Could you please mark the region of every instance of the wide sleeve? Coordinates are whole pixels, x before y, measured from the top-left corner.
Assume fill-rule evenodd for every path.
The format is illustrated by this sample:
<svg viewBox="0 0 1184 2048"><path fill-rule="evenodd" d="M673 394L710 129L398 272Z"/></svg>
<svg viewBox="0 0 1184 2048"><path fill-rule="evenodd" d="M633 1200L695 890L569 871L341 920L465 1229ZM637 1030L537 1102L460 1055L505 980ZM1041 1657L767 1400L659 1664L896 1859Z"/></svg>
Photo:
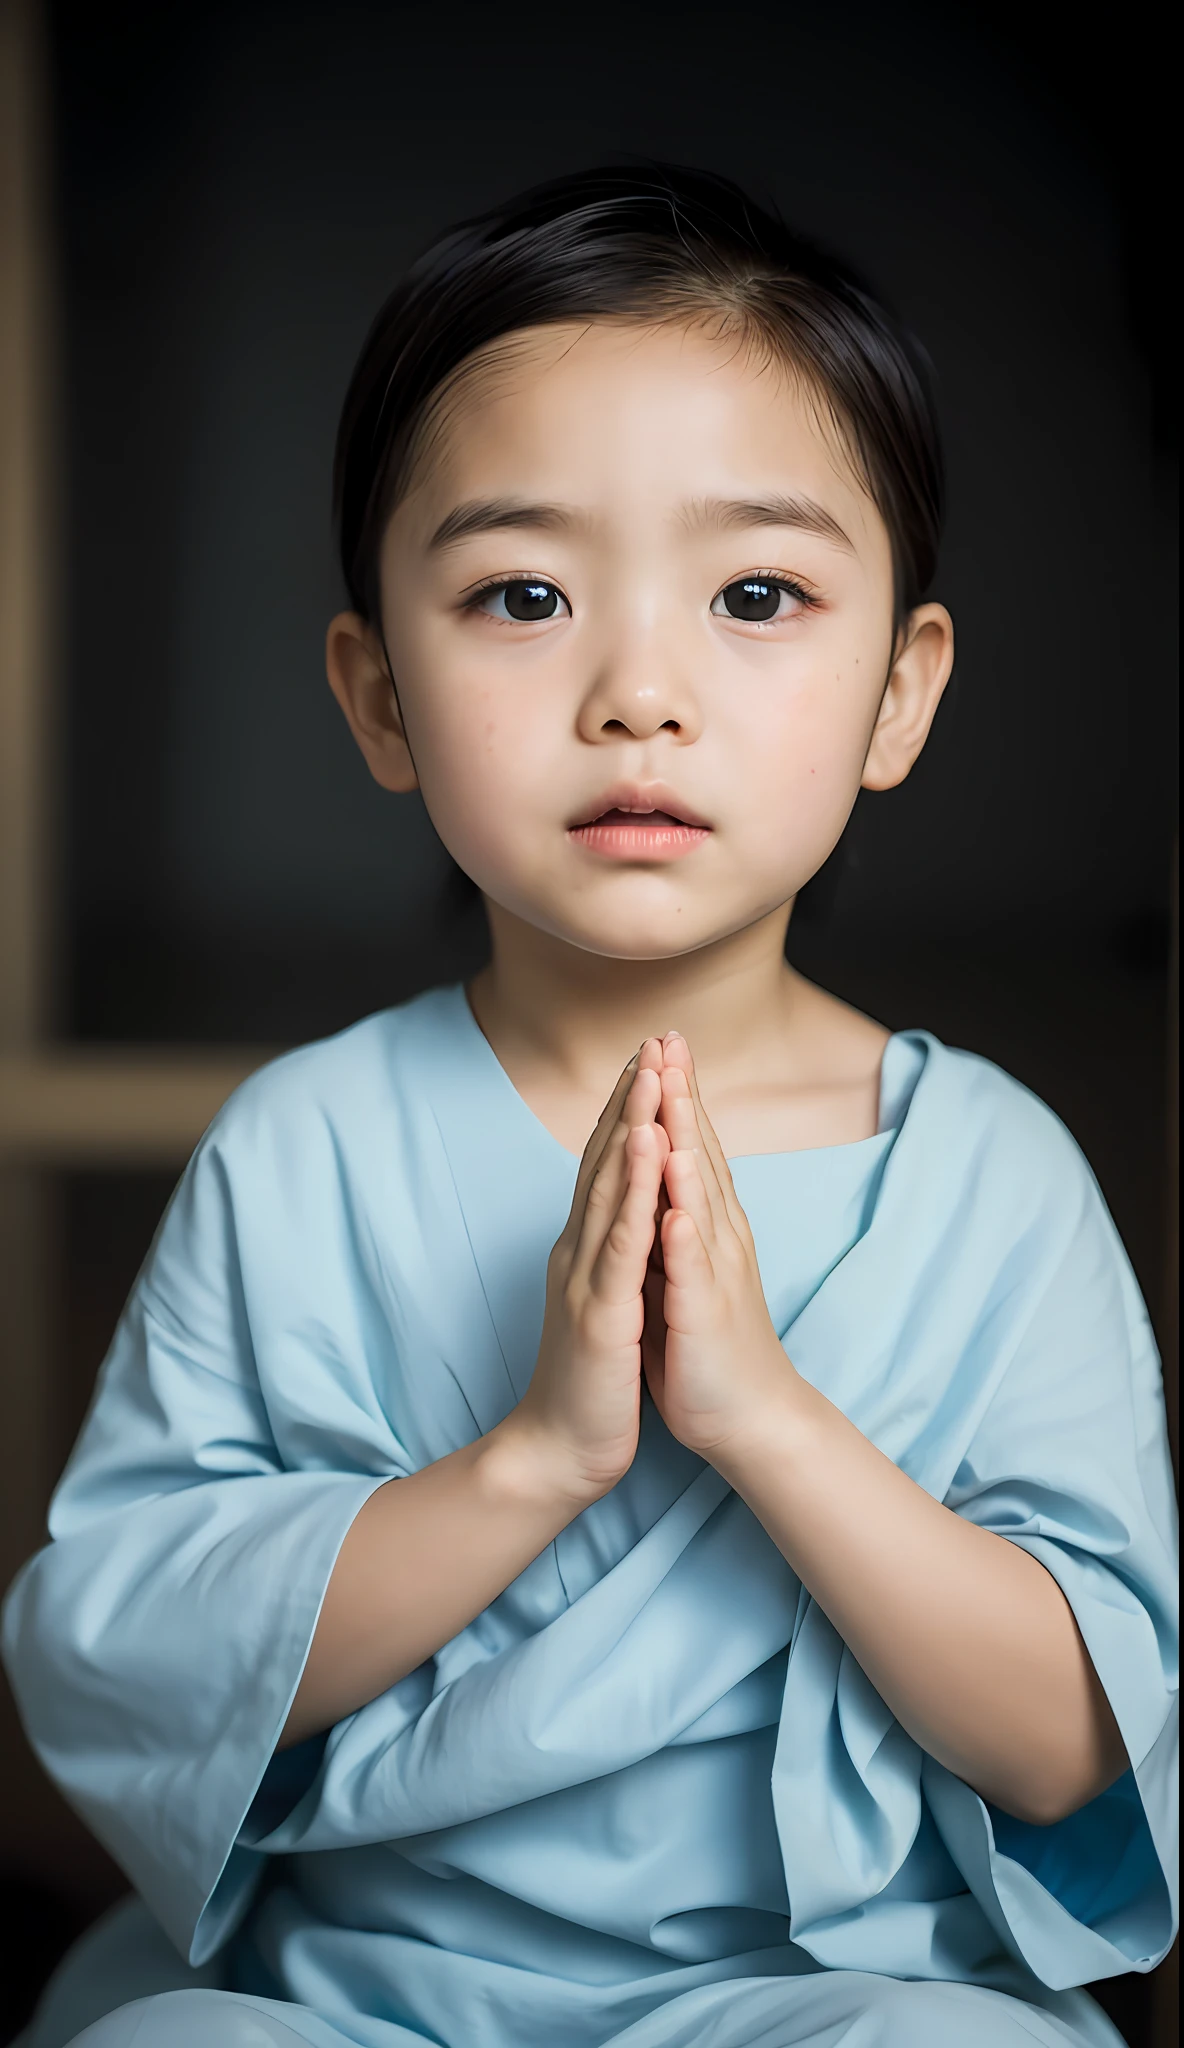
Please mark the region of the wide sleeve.
<svg viewBox="0 0 1184 2048"><path fill-rule="evenodd" d="M1178 1863L1178 1647L1174 1493L1167 1447L1159 1363L1144 1304L1097 1187L1075 1148L1062 1185L1062 1250L959 1466L945 1501L954 1511L1030 1551L1056 1579L1069 1602L1124 1739L1130 1767L1112 1788L1066 1819L1048 1826L1031 1826L989 1806L931 1759L924 1760L923 1789L947 1848L997 1933L1043 1982L1056 1988L1155 1965L1169 1947L1176 1922Z"/></svg>
<svg viewBox="0 0 1184 2048"><path fill-rule="evenodd" d="M267 1205L268 1187L229 1170L217 1124L199 1149L172 1202L103 1368L93 1407L51 1506L49 1544L24 1567L9 1593L4 1619L3 1652L24 1724L45 1768L137 1887L180 1949L199 1964L226 1938L246 1907L262 1859L238 1840L243 1820L262 1783L302 1673L327 1584L344 1536L366 1498L407 1464L394 1440L359 1455L366 1432L338 1414L326 1436L342 1450L317 1469L289 1469L277 1447L258 1373L240 1249L240 1207ZM309 1374L308 1412L324 1397L305 1356L293 1353L291 1372ZM339 1407L350 1399L338 1376L332 1394Z"/></svg>

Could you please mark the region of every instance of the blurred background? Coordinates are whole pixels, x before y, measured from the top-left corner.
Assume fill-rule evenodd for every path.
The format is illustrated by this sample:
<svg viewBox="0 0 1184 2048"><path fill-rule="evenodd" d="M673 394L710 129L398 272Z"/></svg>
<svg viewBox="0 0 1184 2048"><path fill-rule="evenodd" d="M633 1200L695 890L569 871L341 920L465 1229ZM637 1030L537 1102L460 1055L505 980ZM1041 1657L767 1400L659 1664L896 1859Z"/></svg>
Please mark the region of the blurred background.
<svg viewBox="0 0 1184 2048"><path fill-rule="evenodd" d="M1167 65L1138 6L1124 12L1122 37L1086 35L1078 15L1005 4L729 8L613 1L555 13L356 0L158 6L0 0L0 1324L5 1382L3 1578L42 1538L46 1497L76 1432L117 1315L187 1151L229 1087L271 1049L324 1033L477 965L485 942L480 913L453 903L445 858L416 799L387 798L369 780L322 679L323 626L340 601L329 532L329 469L337 409L369 319L403 266L447 223L543 176L626 154L669 158L726 172L856 263L920 336L934 361L949 458L951 514L937 587L959 629L956 678L924 760L901 791L864 800L789 949L797 965L895 1027L920 1024L996 1059L1050 1101L1085 1148L1125 1238L1168 1357L1175 1359L1170 1034L1175 791L1174 274L1163 253ZM0 2042L12 2036L40 1977L124 1880L40 1776L7 1703L0 1726L0 1916L11 1949L0 1975ZM1167 1970L1102 1990L1133 2048L1175 2038Z"/></svg>

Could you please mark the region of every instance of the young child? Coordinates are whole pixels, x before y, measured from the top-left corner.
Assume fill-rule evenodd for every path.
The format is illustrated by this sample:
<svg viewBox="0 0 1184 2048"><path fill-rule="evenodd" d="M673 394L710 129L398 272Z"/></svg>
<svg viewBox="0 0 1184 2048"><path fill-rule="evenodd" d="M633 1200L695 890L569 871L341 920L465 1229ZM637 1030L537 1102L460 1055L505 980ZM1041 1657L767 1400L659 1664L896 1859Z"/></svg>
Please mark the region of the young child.
<svg viewBox="0 0 1184 2048"><path fill-rule="evenodd" d="M493 957L469 988L438 990L274 1063L227 1103L184 1175L121 1324L51 1515L51 1540L10 1593L5 1654L30 1735L47 1767L139 1891L67 1959L26 2039L32 2048L315 2043L317 2048L759 2048L1114 2043L1114 2029L1077 1985L1158 1961L1173 1935L1173 1501L1156 1352L1129 1267L1090 1172L1055 1117L997 1069L916 1031L892 1035L796 975L784 958L792 902L837 842L858 790L898 785L922 749L953 661L950 617L926 598L938 539L940 464L930 398L912 346L852 279L722 182L677 170L569 177L462 227L423 257L380 312L344 406L335 481L349 609L328 630L328 677L373 775L390 792L420 790L441 839L486 900Z"/></svg>

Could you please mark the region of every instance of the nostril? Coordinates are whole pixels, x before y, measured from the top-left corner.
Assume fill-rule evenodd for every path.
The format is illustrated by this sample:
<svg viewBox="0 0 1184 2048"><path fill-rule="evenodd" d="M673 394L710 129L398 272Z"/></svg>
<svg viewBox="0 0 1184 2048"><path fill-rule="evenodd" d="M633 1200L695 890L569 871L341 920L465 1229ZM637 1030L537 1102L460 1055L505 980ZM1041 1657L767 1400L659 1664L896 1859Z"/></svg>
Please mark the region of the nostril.
<svg viewBox="0 0 1184 2048"><path fill-rule="evenodd" d="M602 720L599 730L606 735L635 737L647 730L651 731L668 730L679 734L683 729L682 721L676 718L669 718L662 721L658 727L648 726L646 721L623 719L615 717Z"/></svg>

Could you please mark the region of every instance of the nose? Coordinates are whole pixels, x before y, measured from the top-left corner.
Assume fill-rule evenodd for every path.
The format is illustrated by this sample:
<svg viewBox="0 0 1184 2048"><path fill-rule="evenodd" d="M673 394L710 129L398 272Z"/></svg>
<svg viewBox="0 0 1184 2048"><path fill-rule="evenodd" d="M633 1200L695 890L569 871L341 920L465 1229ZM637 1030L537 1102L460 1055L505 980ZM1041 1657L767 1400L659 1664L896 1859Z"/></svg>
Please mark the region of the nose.
<svg viewBox="0 0 1184 2048"><path fill-rule="evenodd" d="M633 634L603 652L580 706L577 723L581 738L594 744L626 738L647 740L666 730L677 743L688 744L700 736L703 720L697 694L684 667L677 661L672 646L672 635L653 631Z"/></svg>

